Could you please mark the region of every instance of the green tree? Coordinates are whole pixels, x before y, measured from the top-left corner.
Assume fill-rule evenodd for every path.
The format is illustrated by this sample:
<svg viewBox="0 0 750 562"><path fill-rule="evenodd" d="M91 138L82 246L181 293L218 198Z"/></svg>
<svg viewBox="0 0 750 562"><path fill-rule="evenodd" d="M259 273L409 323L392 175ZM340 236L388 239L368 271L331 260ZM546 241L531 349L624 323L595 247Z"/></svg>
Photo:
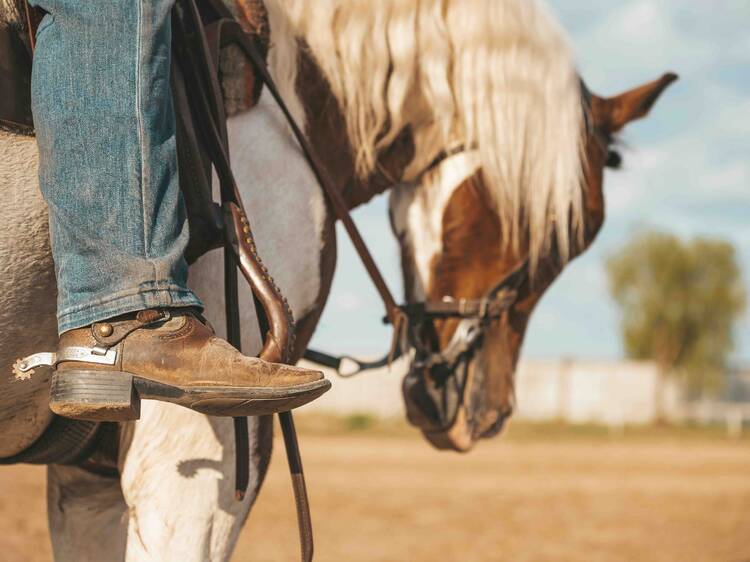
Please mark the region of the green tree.
<svg viewBox="0 0 750 562"><path fill-rule="evenodd" d="M743 314L746 304L745 287L732 244L725 241L697 238L687 243L672 235L660 232L646 232L636 236L606 263L611 294L621 310L621 327L625 351L629 358L654 360L664 375L681 377L691 395L713 393L720 389L728 357L733 348L733 327Z"/></svg>

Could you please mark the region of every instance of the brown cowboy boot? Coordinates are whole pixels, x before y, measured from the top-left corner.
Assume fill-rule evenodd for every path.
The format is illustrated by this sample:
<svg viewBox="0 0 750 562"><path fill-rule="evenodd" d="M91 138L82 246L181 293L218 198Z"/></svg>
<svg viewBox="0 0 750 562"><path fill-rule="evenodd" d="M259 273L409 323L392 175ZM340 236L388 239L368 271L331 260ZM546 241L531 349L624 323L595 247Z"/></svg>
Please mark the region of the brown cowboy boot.
<svg viewBox="0 0 750 562"><path fill-rule="evenodd" d="M148 310L66 332L60 337L50 395L50 407L55 413L66 417L91 420L122 421L140 418L140 399L152 399L174 403L208 415L227 416L254 416L286 411L310 402L324 393L331 386L321 372L268 362L244 355L220 338L189 309Z"/></svg>

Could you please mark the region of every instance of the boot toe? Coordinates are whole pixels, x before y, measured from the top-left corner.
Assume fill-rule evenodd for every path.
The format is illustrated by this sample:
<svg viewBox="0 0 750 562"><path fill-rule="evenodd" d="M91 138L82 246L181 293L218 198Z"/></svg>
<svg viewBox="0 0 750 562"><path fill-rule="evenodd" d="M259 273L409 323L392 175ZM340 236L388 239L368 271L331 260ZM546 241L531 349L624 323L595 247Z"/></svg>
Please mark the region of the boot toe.
<svg viewBox="0 0 750 562"><path fill-rule="evenodd" d="M285 365L281 365L275 377L279 377L279 382L285 381L291 386L307 384L317 382L325 379L323 372L294 366Z"/></svg>

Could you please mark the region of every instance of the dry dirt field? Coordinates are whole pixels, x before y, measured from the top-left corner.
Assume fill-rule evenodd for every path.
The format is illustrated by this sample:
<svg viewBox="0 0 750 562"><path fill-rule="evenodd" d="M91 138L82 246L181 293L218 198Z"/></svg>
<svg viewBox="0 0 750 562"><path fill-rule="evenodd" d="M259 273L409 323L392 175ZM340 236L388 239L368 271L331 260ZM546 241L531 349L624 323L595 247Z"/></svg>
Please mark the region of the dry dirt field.
<svg viewBox="0 0 750 562"><path fill-rule="evenodd" d="M718 435L688 435L667 432L611 438L603 433L512 429L509 436L484 445L466 457L436 452L406 431L304 431L303 450L314 513L317 561L529 561L750 562L750 441L731 442ZM0 468L0 558L4 561L50 561L44 510L44 471L35 467ZM281 442L278 446L265 487L243 533L233 562L272 562L297 560L295 518Z"/></svg>

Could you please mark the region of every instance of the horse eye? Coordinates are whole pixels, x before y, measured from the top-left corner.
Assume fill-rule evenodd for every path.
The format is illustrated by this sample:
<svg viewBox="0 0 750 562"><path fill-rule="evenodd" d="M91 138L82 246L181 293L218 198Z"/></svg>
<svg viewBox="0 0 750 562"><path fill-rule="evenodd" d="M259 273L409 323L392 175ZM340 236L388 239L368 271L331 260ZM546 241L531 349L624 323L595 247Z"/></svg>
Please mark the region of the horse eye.
<svg viewBox="0 0 750 562"><path fill-rule="evenodd" d="M615 169L619 169L622 164L622 158L619 152L613 150L609 150L608 153L607 160L605 166L609 168Z"/></svg>

